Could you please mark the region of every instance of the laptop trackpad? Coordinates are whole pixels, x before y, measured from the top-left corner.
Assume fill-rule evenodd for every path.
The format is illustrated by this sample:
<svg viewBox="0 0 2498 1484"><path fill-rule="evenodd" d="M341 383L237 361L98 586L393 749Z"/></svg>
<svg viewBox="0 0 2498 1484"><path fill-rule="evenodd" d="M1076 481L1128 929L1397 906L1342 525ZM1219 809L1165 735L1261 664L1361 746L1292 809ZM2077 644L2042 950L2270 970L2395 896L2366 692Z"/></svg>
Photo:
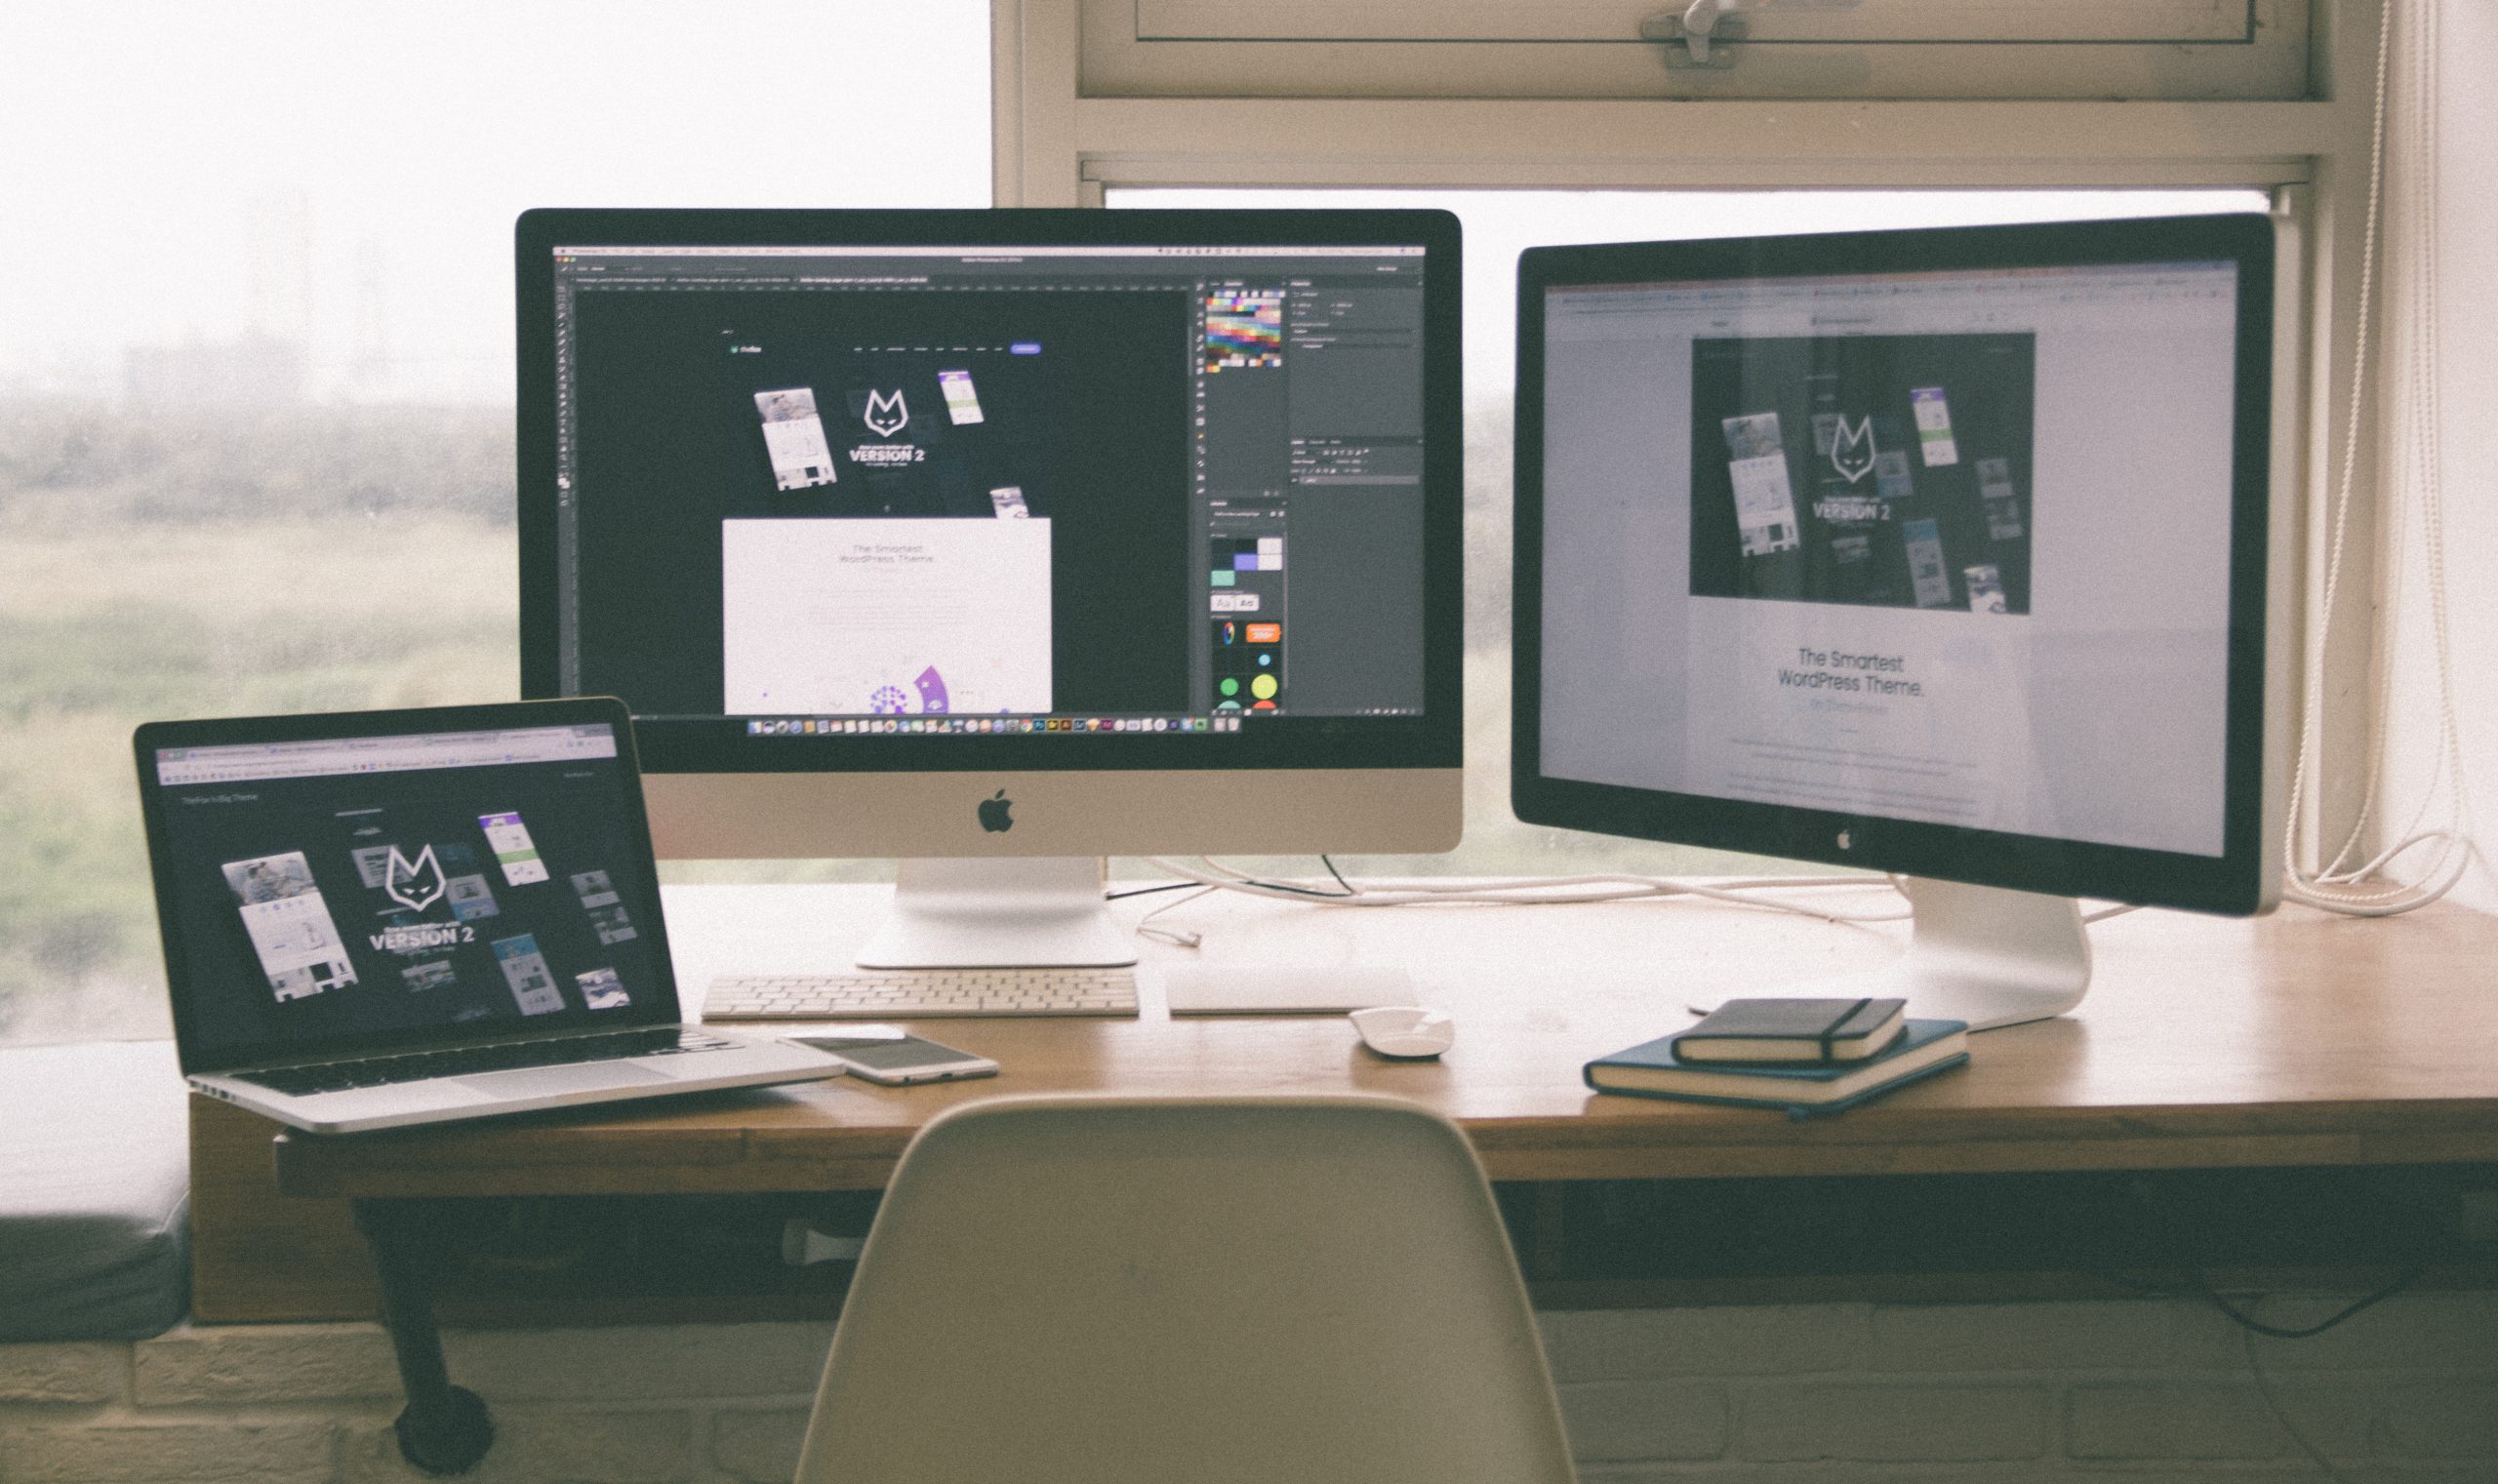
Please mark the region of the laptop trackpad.
<svg viewBox="0 0 2498 1484"><path fill-rule="evenodd" d="M665 1083L674 1080L662 1073L626 1063L608 1062L549 1066L480 1074L456 1079L463 1086L501 1098L536 1097L643 1083Z"/></svg>

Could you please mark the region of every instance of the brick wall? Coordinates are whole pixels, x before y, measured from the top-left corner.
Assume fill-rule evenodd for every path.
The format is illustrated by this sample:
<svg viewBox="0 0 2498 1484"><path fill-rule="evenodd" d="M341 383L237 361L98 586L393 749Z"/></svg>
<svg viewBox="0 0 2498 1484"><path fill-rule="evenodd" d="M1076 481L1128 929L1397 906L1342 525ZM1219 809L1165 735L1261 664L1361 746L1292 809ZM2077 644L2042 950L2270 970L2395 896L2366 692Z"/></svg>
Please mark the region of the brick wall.
<svg viewBox="0 0 2498 1484"><path fill-rule="evenodd" d="M1588 1484L1694 1479L1723 1484L2288 1484L2324 1477L2267 1409L2238 1330L2198 1304L2143 1302L1897 1307L1857 1304L1550 1313L1540 1316L1574 1446ZM385 1339L371 1325L185 1327L149 1342L0 1345L0 1484L108 1484L162 1480L306 1484L418 1480L390 1440L396 1383ZM827 1323L456 1333L446 1340L454 1377L490 1398L502 1434L477 1481L708 1484L787 1479L829 1334ZM2253 1343L2279 1406L2346 1479L2372 1484L2489 1484L2498 1478L2498 1294L2397 1298L2313 1341ZM2309 1322L2340 1305L2318 1299L2275 1301L2262 1311L2274 1323Z"/></svg>

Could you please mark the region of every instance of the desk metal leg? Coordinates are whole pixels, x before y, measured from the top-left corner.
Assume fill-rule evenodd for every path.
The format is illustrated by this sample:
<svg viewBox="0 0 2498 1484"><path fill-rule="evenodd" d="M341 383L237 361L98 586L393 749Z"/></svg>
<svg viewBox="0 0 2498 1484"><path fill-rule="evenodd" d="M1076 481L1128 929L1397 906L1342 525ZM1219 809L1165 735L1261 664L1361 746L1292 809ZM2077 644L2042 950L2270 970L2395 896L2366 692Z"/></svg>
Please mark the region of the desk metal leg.
<svg viewBox="0 0 2498 1484"><path fill-rule="evenodd" d="M383 1321L391 1338L407 1402L394 1426L403 1457L420 1471L438 1476L465 1473L474 1468L494 1443L494 1425L481 1397L450 1383L432 1304L446 1250L442 1204L421 1200L365 1198L353 1201L355 1220L377 1262Z"/></svg>

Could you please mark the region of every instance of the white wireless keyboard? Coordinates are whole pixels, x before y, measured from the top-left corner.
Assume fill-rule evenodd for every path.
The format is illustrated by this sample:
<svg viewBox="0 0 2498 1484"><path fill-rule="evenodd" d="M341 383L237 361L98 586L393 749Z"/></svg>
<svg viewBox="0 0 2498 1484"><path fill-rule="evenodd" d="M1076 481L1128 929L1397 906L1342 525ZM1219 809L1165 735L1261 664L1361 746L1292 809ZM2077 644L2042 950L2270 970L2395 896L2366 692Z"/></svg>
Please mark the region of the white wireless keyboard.
<svg viewBox="0 0 2498 1484"><path fill-rule="evenodd" d="M1049 968L926 970L786 976L721 976L711 980L702 1018L706 1022L776 1020L895 1020L956 1016L1134 1016L1139 1012L1135 977L1130 969Z"/></svg>

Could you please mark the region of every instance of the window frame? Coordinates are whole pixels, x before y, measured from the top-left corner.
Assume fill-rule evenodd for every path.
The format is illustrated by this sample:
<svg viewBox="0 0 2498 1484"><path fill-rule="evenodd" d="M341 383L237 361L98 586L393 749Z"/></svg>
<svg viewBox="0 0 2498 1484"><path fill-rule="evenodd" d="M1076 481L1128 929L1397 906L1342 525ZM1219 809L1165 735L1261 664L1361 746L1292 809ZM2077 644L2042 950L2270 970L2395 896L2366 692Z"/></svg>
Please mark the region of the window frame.
<svg viewBox="0 0 2498 1484"><path fill-rule="evenodd" d="M1779 4L1731 7L1703 46L1672 39L1687 0L1475 0L1463 4L1406 0L1082 0L1080 75L1089 96L1652 98L1819 98L1841 86L1864 98L2295 98L2308 95L2312 0L1856 0L1848 6Z"/></svg>

